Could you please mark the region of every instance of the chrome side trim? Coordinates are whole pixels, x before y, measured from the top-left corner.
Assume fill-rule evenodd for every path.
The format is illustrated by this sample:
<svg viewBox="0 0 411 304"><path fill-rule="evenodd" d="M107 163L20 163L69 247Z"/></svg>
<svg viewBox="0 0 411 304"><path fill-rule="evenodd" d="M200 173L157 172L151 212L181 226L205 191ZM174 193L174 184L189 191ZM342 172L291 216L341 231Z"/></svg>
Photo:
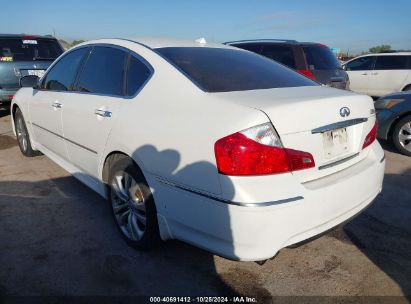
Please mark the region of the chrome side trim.
<svg viewBox="0 0 411 304"><path fill-rule="evenodd" d="M386 157L385 154L384 155L380 161L380 163L383 163L384 162Z"/></svg>
<svg viewBox="0 0 411 304"><path fill-rule="evenodd" d="M73 141L58 134L45 128L38 125L34 123L31 124L39 128L56 136L71 143L88 151L95 154L99 154L97 152L80 144Z"/></svg>
<svg viewBox="0 0 411 304"><path fill-rule="evenodd" d="M157 178L158 181L169 186L177 188L197 195L216 201L224 203L231 205L234 205L244 207L264 207L282 204L300 200L304 199L304 197L300 196L279 200L259 203L248 203L236 202L220 198L213 195L209 194L180 185L174 183L170 181L166 180L162 178Z"/></svg>
<svg viewBox="0 0 411 304"><path fill-rule="evenodd" d="M353 119L335 123L323 126L312 130L311 133L314 134L318 133L322 133L333 130L343 128L362 123L368 121L368 118L356 118L358 119Z"/></svg>
<svg viewBox="0 0 411 304"><path fill-rule="evenodd" d="M318 169L321 170L335 166L341 164L350 160L358 156L360 154L359 152L345 158L335 161L331 163L329 163L321 166L320 165Z"/></svg>

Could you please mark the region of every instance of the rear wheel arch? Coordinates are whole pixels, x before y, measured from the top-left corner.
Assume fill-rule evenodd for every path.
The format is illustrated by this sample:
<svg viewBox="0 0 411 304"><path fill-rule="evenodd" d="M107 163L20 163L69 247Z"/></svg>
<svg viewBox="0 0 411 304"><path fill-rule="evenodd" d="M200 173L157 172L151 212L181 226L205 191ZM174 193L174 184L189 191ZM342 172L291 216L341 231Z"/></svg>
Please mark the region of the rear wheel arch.
<svg viewBox="0 0 411 304"><path fill-rule="evenodd" d="M109 179L110 169L113 165L115 163L121 159L126 158L132 158L128 155L120 151L112 151L105 157L102 170L102 181L107 184Z"/></svg>
<svg viewBox="0 0 411 304"><path fill-rule="evenodd" d="M408 84L403 87L402 91L411 91L411 84Z"/></svg>
<svg viewBox="0 0 411 304"><path fill-rule="evenodd" d="M141 164L128 154L119 150L115 150L107 154L104 159L103 165L101 171L101 178L104 183L108 182L110 172L110 168L118 161L124 158L128 158L132 160L133 162L143 174L144 176L143 167Z"/></svg>

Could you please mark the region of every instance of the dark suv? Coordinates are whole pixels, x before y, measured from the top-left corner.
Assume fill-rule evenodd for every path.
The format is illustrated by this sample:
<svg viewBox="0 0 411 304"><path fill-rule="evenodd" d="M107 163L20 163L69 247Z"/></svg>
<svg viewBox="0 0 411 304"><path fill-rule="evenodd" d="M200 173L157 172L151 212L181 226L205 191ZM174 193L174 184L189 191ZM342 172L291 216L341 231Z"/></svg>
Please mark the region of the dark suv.
<svg viewBox="0 0 411 304"><path fill-rule="evenodd" d="M62 54L64 50L59 43L54 37L50 36L16 35L4 34L0 34L0 107L3 108L8 106L15 93L19 88L19 79L24 76L29 75L36 75L41 77L49 66L56 58Z"/></svg>
<svg viewBox="0 0 411 304"><path fill-rule="evenodd" d="M340 89L349 89L349 81L347 73L343 70L340 63L328 47L322 44L306 42L299 42L292 40L264 39L266 40L246 40L227 42L224 44L248 50L264 56L283 64L320 83Z"/></svg>

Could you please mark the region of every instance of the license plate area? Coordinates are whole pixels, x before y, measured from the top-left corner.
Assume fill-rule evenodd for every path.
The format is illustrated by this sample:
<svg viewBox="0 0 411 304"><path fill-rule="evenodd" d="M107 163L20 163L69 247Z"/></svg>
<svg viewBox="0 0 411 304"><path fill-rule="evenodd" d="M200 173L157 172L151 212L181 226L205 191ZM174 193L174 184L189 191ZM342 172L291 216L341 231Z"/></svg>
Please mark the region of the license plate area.
<svg viewBox="0 0 411 304"><path fill-rule="evenodd" d="M338 129L327 131L322 134L323 135L324 157L326 159L331 159L345 154L350 151L349 138L347 128Z"/></svg>
<svg viewBox="0 0 411 304"><path fill-rule="evenodd" d="M40 78L45 74L45 70L41 69L37 69L39 70L28 70L28 75L34 75L39 77Z"/></svg>

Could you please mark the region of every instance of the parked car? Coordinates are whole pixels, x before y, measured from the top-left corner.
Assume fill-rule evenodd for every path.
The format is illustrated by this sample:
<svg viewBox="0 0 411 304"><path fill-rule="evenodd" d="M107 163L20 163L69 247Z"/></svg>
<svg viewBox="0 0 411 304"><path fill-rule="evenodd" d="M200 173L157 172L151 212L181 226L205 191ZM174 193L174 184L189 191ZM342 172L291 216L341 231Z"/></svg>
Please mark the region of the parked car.
<svg viewBox="0 0 411 304"><path fill-rule="evenodd" d="M40 80L35 76L22 77L22 87L14 97L12 104L12 121L21 151L25 156L32 156L41 151L99 194L110 200L115 220L123 236L130 245L140 248L152 248L159 239L180 239L231 259L259 261L272 257L282 248L315 236L347 220L368 206L381 190L385 164L383 151L376 140L376 121L372 98L350 92L324 87L274 61L247 51L225 45L191 41L151 39L138 41L115 39L107 39L84 43L70 50L57 59Z"/></svg>
<svg viewBox="0 0 411 304"><path fill-rule="evenodd" d="M386 140L391 140L394 144L398 151L405 155L411 156L411 92L402 92L400 93L396 93L384 96L375 101L375 108L377 112L377 117L379 125L377 134L378 138Z"/></svg>
<svg viewBox="0 0 411 304"><path fill-rule="evenodd" d="M349 89L349 81L347 73L343 70L339 61L329 48L322 44L316 43L300 42L292 40L263 39L265 40L246 40L227 42L225 44L248 50L274 60L297 71L311 79L315 80L325 85L341 89Z"/></svg>
<svg viewBox="0 0 411 304"><path fill-rule="evenodd" d="M13 35L0 34L0 107L9 107L13 96L19 88L19 80L22 76L33 75L42 76L53 60L54 60L63 53L63 49L55 38L51 36Z"/></svg>
<svg viewBox="0 0 411 304"><path fill-rule="evenodd" d="M396 53L388 53L370 54L358 57L347 62L343 66L349 75L350 83L350 89L356 92L371 95L369 96L380 97L384 95L402 91L407 91L411 90L411 52L400 52Z"/></svg>

